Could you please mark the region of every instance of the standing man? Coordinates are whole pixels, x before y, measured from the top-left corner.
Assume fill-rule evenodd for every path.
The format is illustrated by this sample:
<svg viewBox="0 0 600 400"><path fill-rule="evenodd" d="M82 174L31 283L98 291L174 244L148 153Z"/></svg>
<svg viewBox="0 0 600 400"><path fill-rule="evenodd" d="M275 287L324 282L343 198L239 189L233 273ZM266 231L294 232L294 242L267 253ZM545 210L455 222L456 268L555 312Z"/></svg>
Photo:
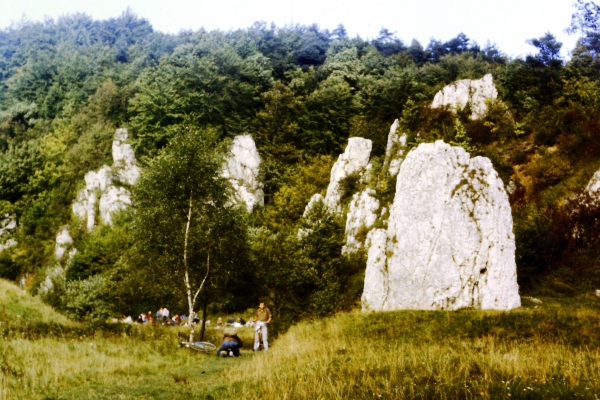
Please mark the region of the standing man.
<svg viewBox="0 0 600 400"><path fill-rule="evenodd" d="M256 320L255 331L254 351L258 350L260 345L259 340L259 330L263 329L262 330L262 337L264 349L266 352L268 349L268 344L267 325L271 320L271 314L269 309L265 307L264 301L259 301L259 308L256 310L254 319Z"/></svg>

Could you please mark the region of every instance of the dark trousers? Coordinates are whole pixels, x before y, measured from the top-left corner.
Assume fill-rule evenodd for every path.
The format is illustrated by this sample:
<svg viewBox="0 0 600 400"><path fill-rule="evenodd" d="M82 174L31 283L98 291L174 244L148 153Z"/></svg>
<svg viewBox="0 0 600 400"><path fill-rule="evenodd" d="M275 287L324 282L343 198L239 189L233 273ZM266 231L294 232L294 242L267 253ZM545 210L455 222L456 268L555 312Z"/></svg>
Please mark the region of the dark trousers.
<svg viewBox="0 0 600 400"><path fill-rule="evenodd" d="M218 350L217 352L217 356L219 356L223 351L227 352L231 350L236 357L240 355L239 344L235 341L224 341L221 346Z"/></svg>

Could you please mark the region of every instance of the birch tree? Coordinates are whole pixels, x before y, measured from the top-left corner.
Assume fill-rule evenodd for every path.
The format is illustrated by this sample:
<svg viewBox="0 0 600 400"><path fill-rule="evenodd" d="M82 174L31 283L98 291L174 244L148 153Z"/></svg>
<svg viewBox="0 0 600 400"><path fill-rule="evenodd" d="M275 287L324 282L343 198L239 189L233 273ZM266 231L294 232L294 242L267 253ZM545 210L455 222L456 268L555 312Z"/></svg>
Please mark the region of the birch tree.
<svg viewBox="0 0 600 400"><path fill-rule="evenodd" d="M149 271L149 276L186 297L190 317L194 314L199 296L211 281L227 284L222 276L235 276L235 268L243 254L244 240L243 218L239 218L240 209L230 204L228 194L229 186L227 180L220 176L223 161L224 147L218 140L214 131L185 128L184 132L177 135L145 169L134 189L136 250L142 255L143 269ZM193 341L193 324L189 340ZM203 332L206 315L203 315Z"/></svg>

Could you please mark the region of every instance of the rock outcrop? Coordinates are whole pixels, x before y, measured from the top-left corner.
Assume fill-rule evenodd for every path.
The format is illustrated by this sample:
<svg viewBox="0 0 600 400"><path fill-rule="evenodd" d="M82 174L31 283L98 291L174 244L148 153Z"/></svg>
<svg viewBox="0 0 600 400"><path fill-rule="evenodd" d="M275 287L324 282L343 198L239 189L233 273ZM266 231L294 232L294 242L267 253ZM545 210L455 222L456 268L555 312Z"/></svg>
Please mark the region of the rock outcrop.
<svg viewBox="0 0 600 400"><path fill-rule="evenodd" d="M131 145L127 143L128 137L128 133L127 129L121 128L116 130L112 145L113 164L112 169L115 175L119 181L132 185L136 182L140 175L140 170L137 164L134 151Z"/></svg>
<svg viewBox="0 0 600 400"><path fill-rule="evenodd" d="M17 224L15 217L8 214L5 214L0 221L0 253L9 248L17 245L16 240L10 236L10 232L16 228Z"/></svg>
<svg viewBox="0 0 600 400"><path fill-rule="evenodd" d="M588 183L585 190L589 192L590 193L597 192L600 188L600 170L599 170L594 173L594 174Z"/></svg>
<svg viewBox="0 0 600 400"><path fill-rule="evenodd" d="M133 185L137 180L141 172L137 165L134 153L131 145L126 143L128 136L127 129L117 129L114 138L112 146L113 166L111 167L105 165L97 171L90 171L85 176L85 188L80 190L72 207L73 212L80 220L84 221L88 232L91 232L98 223L97 218L99 212L102 223L112 224L112 213L125 208L131 204L131 193L120 184L126 184Z"/></svg>
<svg viewBox="0 0 600 400"><path fill-rule="evenodd" d="M351 179L360 180L369 163L372 146L371 140L358 137L354 137L349 139L345 152L339 156L331 171L331 176L325 198L325 202L335 213L341 213L341 198L347 193L344 193L343 182L347 179Z"/></svg>
<svg viewBox="0 0 600 400"><path fill-rule="evenodd" d="M316 203L325 201L322 195L318 193L312 196L304 210L303 215L306 218L309 212L314 206Z"/></svg>
<svg viewBox="0 0 600 400"><path fill-rule="evenodd" d="M486 102L487 99L497 99L498 93L491 74L486 74L483 78L476 80L463 79L446 86L436 94L432 103L431 108L437 108L443 106L449 106L455 110L463 110L468 103L471 107L471 119L481 119L485 114L487 109Z"/></svg>
<svg viewBox="0 0 600 400"><path fill-rule="evenodd" d="M261 160L254 141L250 135L241 135L234 138L229 149L229 153L224 166L222 176L228 179L233 187L235 194L234 202L244 203L249 213L258 205L264 206L264 197L263 186L259 179L259 168Z"/></svg>
<svg viewBox="0 0 600 400"><path fill-rule="evenodd" d="M56 239L55 252L55 256L58 260L62 259L68 248L73 244L73 240L70 234L69 228L65 227L57 234Z"/></svg>
<svg viewBox="0 0 600 400"><path fill-rule="evenodd" d="M365 237L368 232L374 225L378 216L377 212L380 206L379 200L375 197L376 193L374 189L366 188L362 192L354 194L350 203L345 226L345 244L342 251L344 253L352 252L362 248Z"/></svg>
<svg viewBox="0 0 600 400"><path fill-rule="evenodd" d="M397 132L399 125L397 118L392 125L389 132L383 168L389 175L394 176L398 174L402 161L405 155L407 142L407 137L405 133L401 135Z"/></svg>
<svg viewBox="0 0 600 400"><path fill-rule="evenodd" d="M387 230L375 229L367 234L368 258L363 298L363 310L434 309L452 310L466 307L507 310L520 306L516 277L515 246L510 206L503 184L487 158L478 157L472 158L461 148L440 142L422 144L407 155L401 166L397 179L395 198L390 210Z"/></svg>

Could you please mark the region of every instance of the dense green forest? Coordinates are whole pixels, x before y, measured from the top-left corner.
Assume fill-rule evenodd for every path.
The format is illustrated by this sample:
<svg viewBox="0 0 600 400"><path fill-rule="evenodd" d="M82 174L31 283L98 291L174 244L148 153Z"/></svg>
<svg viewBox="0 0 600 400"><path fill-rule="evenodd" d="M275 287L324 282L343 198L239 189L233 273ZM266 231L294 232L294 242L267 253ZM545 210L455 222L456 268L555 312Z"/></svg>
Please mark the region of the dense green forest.
<svg viewBox="0 0 600 400"><path fill-rule="evenodd" d="M600 283L598 246L600 207L597 198L583 190L600 163L600 11L595 3L578 1L569 31L580 39L567 60L560 57L561 45L550 32L528 40L533 52L524 58L509 58L492 43L481 46L462 34L446 42L432 39L426 46L413 39L409 45L384 28L373 41L349 37L342 25L332 31L301 25L279 27L258 22L246 29L226 32L198 30L171 35L154 31L150 23L128 10L119 17L97 22L83 13L40 22L23 22L0 31L0 215L16 216L18 226L11 234L18 244L0 252L0 277L16 280L29 275L28 289L34 294L56 261L54 257L55 236L64 224L71 224L77 250L65 278L45 300L72 316L137 314L167 304L181 312L187 309L179 264L164 252L159 260L148 248L171 239L158 235L148 243L149 221L157 215L139 209L121 213L112 226L102 226L90 233L75 223L70 208L87 172L110 162L114 129L127 127L141 168L149 173L132 189L135 199L165 199L151 179L168 181L158 170L187 151L198 152L205 180L223 155L221 149L234 135L251 133L261 154L266 206L249 214L240 209L205 222L206 233L229 227L222 239L197 243L201 248L214 248L211 273L197 301L201 310L243 311L261 297L273 307L282 328L298 318L322 315L354 307L361 297L364 259L341 255L345 222L321 209L303 218L303 210L311 196L326 189L332 164L351 136L361 136L373 140L373 157L383 158L390 125L397 118L411 145L439 139L460 144L474 154L489 157L506 185L512 182L511 200L515 226L518 274L522 293L530 291L546 279L560 277L560 291ZM489 105L485 119L471 121L468 110L458 113L429 107L436 92L456 79L478 79L491 72L500 96ZM173 195L184 206L186 197L173 184ZM201 141L212 144L191 151L189 143ZM298 228L310 229L311 235L297 235ZM225 191L215 183L213 194Z"/></svg>

